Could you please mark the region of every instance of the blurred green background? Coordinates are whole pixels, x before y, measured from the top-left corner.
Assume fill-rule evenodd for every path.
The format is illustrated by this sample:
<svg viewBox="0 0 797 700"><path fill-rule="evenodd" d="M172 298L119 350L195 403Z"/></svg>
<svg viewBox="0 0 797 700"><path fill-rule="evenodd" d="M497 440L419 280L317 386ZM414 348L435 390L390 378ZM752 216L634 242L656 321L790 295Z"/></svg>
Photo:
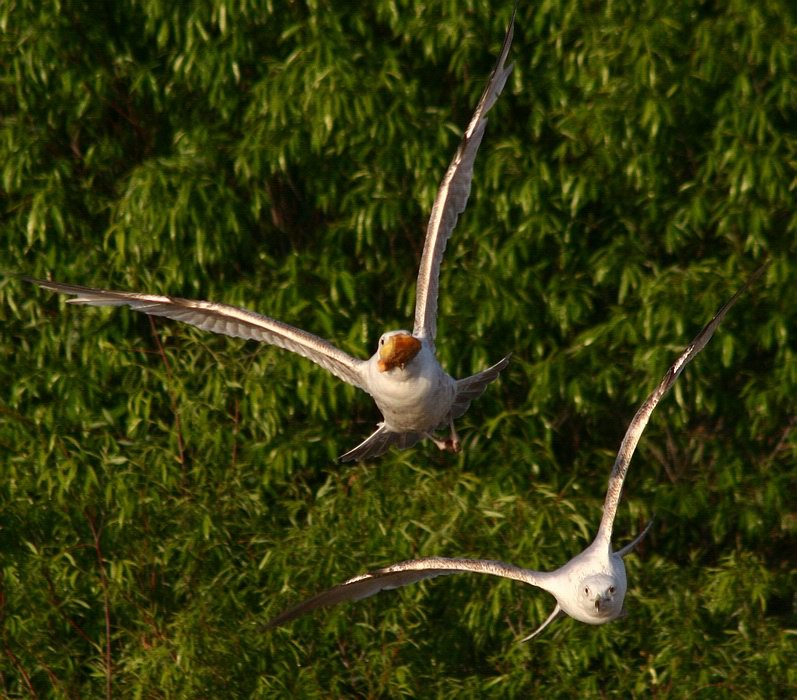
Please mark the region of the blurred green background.
<svg viewBox="0 0 797 700"><path fill-rule="evenodd" d="M164 293L241 305L317 333L363 359L371 354L381 331L412 326L415 277L433 196L499 51L512 3L376 1L364 9L333 2L8 1L0 3L0 213L0 694L8 698L417 697L786 697L797 691L797 478L795 326L797 142L797 13L791 1L521 2L511 54L515 69L492 114L476 167L471 201L450 243L442 269L438 353L445 369L463 377L513 352L512 364L459 423L465 452L453 457L428 443L357 466L338 466L334 458L366 437L380 418L369 397L290 353L119 310L77 308L20 280L21 273L94 286ZM543 591L488 577L453 576L311 615L284 628L263 632L262 623L286 607L349 576L408 558L431 555L495 558L538 569L558 568L595 535L611 463L630 418L681 349L768 254L774 261L657 409L632 465L615 527L615 546L628 542L654 513L658 521L637 554L629 558L628 617L598 628L559 620L531 643L518 644L554 607Z"/></svg>

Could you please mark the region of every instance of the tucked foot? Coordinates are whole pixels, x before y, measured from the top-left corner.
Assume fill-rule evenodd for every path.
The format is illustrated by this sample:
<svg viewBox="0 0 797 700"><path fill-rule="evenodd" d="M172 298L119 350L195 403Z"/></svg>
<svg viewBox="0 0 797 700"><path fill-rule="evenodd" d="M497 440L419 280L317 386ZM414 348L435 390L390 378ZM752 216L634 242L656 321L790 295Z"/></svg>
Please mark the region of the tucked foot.
<svg viewBox="0 0 797 700"><path fill-rule="evenodd" d="M455 453L459 453L461 450L461 442L452 422L450 425L451 432L449 438L442 440L438 438L431 433L426 433L424 436L432 441L440 450Z"/></svg>
<svg viewBox="0 0 797 700"><path fill-rule="evenodd" d="M458 437L450 437L444 441L444 449L453 453L459 453L461 450L461 443Z"/></svg>
<svg viewBox="0 0 797 700"><path fill-rule="evenodd" d="M459 453L461 450L461 442L460 440L454 424L453 418L450 423L450 437L445 441L446 445L446 449L454 453Z"/></svg>
<svg viewBox="0 0 797 700"><path fill-rule="evenodd" d="M430 440L442 451L450 451L449 442L450 444L450 439L444 440L439 439L432 434L428 433L423 436Z"/></svg>

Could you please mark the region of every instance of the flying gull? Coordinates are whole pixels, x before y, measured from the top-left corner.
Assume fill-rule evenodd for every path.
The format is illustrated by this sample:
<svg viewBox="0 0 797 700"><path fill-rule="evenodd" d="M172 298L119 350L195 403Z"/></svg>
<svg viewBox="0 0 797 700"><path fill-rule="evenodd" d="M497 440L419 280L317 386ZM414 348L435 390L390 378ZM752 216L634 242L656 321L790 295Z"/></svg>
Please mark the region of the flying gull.
<svg viewBox="0 0 797 700"><path fill-rule="evenodd" d="M656 405L677 379L685 367L706 345L725 316L741 295L763 272L766 264L758 269L747 282L717 313L680 355L634 416L625 434L611 472L597 536L588 547L557 570L550 572L539 572L494 560L430 557L402 562L358 576L306 600L269 621L265 627L278 626L319 607L362 599L384 590L403 586L436 576L468 572L486 574L517 580L545 590L555 596L556 604L551 614L536 630L521 641L526 641L536 636L552 621L565 614L587 624L600 625L611 621L623 615L623 601L628 586L623 558L636 547L650 529L652 522L629 544L613 553L611 543L612 530L626 473L636 446Z"/></svg>
<svg viewBox="0 0 797 700"><path fill-rule="evenodd" d="M296 353L316 363L340 379L365 391L372 396L383 417L376 431L359 445L341 456L342 462L377 457L393 445L401 449L409 448L422 439L429 438L442 450L459 452L461 445L454 423L508 364L509 356L477 374L457 380L444 371L436 358L435 344L440 266L446 245L466 204L470 193L474 163L487 123L486 115L499 97L513 66L504 67L513 37L514 16L513 12L499 57L452 161L439 187L429 220L417 281L413 333L403 330L386 332L379 338L377 350L368 361L355 358L320 337L266 316L225 304L152 294L105 290L51 281L27 278L45 289L75 296L68 302L96 306L125 306L153 316L163 316L218 333L271 344ZM450 431L448 438L440 439L432 431L447 426Z"/></svg>

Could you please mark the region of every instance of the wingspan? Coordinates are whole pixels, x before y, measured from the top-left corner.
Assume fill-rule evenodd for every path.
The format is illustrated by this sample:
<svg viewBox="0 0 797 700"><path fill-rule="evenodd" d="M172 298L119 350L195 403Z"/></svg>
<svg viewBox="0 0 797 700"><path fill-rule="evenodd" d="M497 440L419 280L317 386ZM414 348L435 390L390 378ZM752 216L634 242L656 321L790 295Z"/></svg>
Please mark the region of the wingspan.
<svg viewBox="0 0 797 700"><path fill-rule="evenodd" d="M355 358L340 350L324 339L271 318L229 305L167 296L105 290L30 278L25 279L53 292L75 295L75 299L69 299L68 303L96 306L126 306L149 315L165 317L186 323L211 332L267 343L296 353L314 362L344 381L365 390L365 384L361 374L366 362Z"/></svg>
<svg viewBox="0 0 797 700"><path fill-rule="evenodd" d="M415 317L413 335L427 338L434 347L438 299L439 271L446 244L454 229L459 215L465 210L470 193L474 162L487 124L486 115L496 101L504 86L513 66L504 67L512 40L515 15L515 8L506 33L501 53L455 155L439 187L427 228L426 237L417 281Z"/></svg>
<svg viewBox="0 0 797 700"><path fill-rule="evenodd" d="M551 575L544 572L536 572L499 561L431 557L401 562L348 580L341 584L310 598L270 620L266 626L273 627L283 624L317 608L365 598L384 590L396 588L437 576L468 572L486 574L517 580L537 587L545 577Z"/></svg>
<svg viewBox="0 0 797 700"><path fill-rule="evenodd" d="M619 502L624 481L632 456L653 411L661 399L676 381L688 363L705 347L728 312L736 303L742 294L761 276L769 263L766 262L757 269L746 282L719 310L713 318L700 332L675 361L656 388L647 398L633 418L621 443L609 480L600 527L596 539L610 544L613 524Z"/></svg>

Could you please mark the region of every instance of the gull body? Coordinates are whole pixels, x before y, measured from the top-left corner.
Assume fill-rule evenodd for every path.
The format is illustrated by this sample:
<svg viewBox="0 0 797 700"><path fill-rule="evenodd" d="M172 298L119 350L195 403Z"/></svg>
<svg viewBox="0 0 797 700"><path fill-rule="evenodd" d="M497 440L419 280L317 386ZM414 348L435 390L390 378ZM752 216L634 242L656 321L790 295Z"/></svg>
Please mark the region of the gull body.
<svg viewBox="0 0 797 700"><path fill-rule="evenodd" d="M385 370L385 365L378 352L369 360L366 373L368 389L383 415L385 425L390 431L407 433L417 431L417 426L438 426L447 423L457 395L456 381L446 373L439 364L430 345L422 339L417 353L412 360L402 367L398 366ZM396 331L385 335L389 338L413 336L405 331Z"/></svg>
<svg viewBox="0 0 797 700"><path fill-rule="evenodd" d="M367 361L349 355L322 338L269 317L225 304L161 295L109 290L29 278L31 282L55 292L72 295L70 303L94 306L125 306L150 315L171 318L209 331L271 344L298 354L316 363L344 381L364 390L372 396L384 419L371 436L340 458L345 461L373 458L383 453L392 445L404 450L424 438L430 438L440 449L458 452L462 446L453 424L508 364L508 356L478 374L458 380L447 374L437 361L435 343L440 268L446 245L469 198L475 160L487 123L486 115L498 98L513 67L505 65L512 41L514 12L498 60L455 154L441 182L430 216L417 281L413 331L393 331L384 334L374 355ZM441 440L432 434L439 428L448 428L450 436Z"/></svg>
<svg viewBox="0 0 797 700"><path fill-rule="evenodd" d="M627 584L624 557L635 549L651 527L651 522L631 543L616 551L612 550L611 535L625 477L637 444L656 405L677 379L685 367L706 345L724 317L740 296L764 271L766 264L760 267L701 331L675 361L656 388L637 411L624 436L609 478L602 516L596 537L589 546L561 567L551 572L536 571L493 560L465 559L430 557L402 562L352 578L285 611L268 622L267 627L280 625L316 608L368 597L381 591L406 585L437 576L458 573L480 573L516 580L542 589L553 595L556 601L554 609L545 621L522 641L533 638L558 616L567 615L584 623L598 625L612 621L624 614L623 605Z"/></svg>

